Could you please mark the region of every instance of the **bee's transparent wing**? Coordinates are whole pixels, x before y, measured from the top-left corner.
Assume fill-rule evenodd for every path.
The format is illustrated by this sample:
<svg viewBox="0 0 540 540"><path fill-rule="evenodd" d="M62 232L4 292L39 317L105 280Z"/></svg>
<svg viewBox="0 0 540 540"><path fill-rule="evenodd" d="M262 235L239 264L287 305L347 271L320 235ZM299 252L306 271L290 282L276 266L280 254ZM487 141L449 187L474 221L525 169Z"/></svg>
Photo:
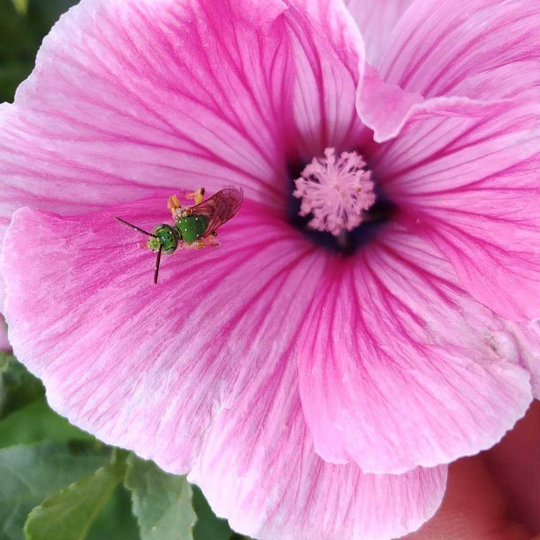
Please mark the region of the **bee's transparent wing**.
<svg viewBox="0 0 540 540"><path fill-rule="evenodd" d="M207 217L208 221L207 229L205 230L204 237L208 237L210 235L225 223L231 219L238 213L243 201L243 192L241 188L233 187L227 187L218 192L208 199L200 204L195 206L190 209L190 215L203 215Z"/></svg>

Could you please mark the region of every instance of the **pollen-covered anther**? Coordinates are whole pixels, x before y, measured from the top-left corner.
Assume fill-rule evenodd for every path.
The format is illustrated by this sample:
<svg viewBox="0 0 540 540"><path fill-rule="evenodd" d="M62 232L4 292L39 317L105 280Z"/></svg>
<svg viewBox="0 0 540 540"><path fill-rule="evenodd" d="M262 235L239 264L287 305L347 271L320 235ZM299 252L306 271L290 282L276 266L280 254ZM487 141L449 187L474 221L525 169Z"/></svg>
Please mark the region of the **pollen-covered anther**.
<svg viewBox="0 0 540 540"><path fill-rule="evenodd" d="M365 213L375 202L374 184L371 178L371 172L366 169L366 163L362 156L355 152L343 152L340 157L336 157L334 148L327 148L324 152L324 157L314 159L301 173L301 177L295 180L296 190L292 193L296 197L302 199L300 212L300 216L314 215L307 225L316 230L329 232L336 236L347 230L351 231L362 223L365 219Z"/></svg>

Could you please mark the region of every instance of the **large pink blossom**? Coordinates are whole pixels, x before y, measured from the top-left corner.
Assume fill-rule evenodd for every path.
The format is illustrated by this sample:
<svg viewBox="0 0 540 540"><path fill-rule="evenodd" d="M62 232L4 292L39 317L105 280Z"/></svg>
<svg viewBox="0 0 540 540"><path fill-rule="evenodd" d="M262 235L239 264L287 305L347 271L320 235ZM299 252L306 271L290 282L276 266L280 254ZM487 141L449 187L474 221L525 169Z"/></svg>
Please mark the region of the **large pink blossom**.
<svg viewBox="0 0 540 540"><path fill-rule="evenodd" d="M445 489L446 463L492 446L524 413L538 388L539 363L536 330L523 323L540 315L540 214L539 197L540 107L538 100L540 4L534 0L350 0L347 6L339 0L85 0L62 19L43 44L34 74L19 89L15 103L0 108L0 232L3 238L0 293L15 353L45 384L52 407L108 443L126 447L199 484L217 513L239 531L264 540L388 540L418 528L438 508ZM229 184L244 188L245 201L240 213L221 230L221 248L180 252L164 262L158 287L152 286L152 255L137 247L138 237L115 222L114 215L148 228L167 219L167 196L204 185L210 194ZM358 202L362 220L322 200L304 180L320 175L325 155L351 160L345 187L357 185L370 195ZM313 232L296 211L320 204L316 225L331 232Z"/></svg>

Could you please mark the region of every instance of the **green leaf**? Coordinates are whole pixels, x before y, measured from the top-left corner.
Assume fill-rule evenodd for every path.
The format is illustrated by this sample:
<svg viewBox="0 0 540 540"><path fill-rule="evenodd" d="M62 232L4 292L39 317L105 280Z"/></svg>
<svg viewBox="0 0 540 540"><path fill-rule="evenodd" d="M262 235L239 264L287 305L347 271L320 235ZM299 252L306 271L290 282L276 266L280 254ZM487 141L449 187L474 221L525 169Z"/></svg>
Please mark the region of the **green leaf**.
<svg viewBox="0 0 540 540"><path fill-rule="evenodd" d="M138 525L136 520L132 513L131 494L126 487L120 484L115 490L109 502L100 514L91 529L86 540L140 540Z"/></svg>
<svg viewBox="0 0 540 540"><path fill-rule="evenodd" d="M187 481L185 476L178 476L165 473L152 462L142 460L132 455L128 459L128 472L126 478L126 486L132 491L133 511L138 520L142 540L193 540L192 530L197 518L191 503L192 493L191 485Z"/></svg>
<svg viewBox="0 0 540 540"><path fill-rule="evenodd" d="M226 520L218 518L213 512L201 491L197 486L193 486L193 505L198 518L194 530L194 540L229 540L233 533Z"/></svg>
<svg viewBox="0 0 540 540"><path fill-rule="evenodd" d="M102 445L98 448L93 444L82 442L47 442L30 445L20 445L0 450L0 539L5 540L23 540L23 527L28 513L45 499L60 489L71 484L79 478L88 474L107 463L111 452Z"/></svg>
<svg viewBox="0 0 540 540"><path fill-rule="evenodd" d="M22 81L28 77L33 67L33 63L15 62L11 62L0 66L0 102L8 101L12 101L17 88Z"/></svg>
<svg viewBox="0 0 540 540"><path fill-rule="evenodd" d="M92 440L92 436L73 426L63 417L52 411L44 399L40 399L10 414L0 422L0 448L4 448L12 445L33 443L48 439L66 441L71 439Z"/></svg>
<svg viewBox="0 0 540 540"><path fill-rule="evenodd" d="M126 468L124 460L117 460L87 476L51 496L29 514L24 530L27 540L82 540L86 539L92 525L110 500L116 488L123 480Z"/></svg>

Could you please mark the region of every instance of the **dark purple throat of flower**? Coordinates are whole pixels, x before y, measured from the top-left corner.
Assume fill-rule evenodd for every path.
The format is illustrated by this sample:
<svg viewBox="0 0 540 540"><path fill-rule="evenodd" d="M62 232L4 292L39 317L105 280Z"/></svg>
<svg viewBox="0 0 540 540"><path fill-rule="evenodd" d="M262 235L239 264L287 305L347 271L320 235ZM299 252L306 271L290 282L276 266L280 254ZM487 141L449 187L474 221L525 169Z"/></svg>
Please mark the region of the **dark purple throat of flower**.
<svg viewBox="0 0 540 540"><path fill-rule="evenodd" d="M290 218L294 226L299 229L313 241L343 255L350 255L373 238L382 225L391 219L396 209L395 205L385 197L373 179L373 174L363 156L355 151L343 152L338 156L333 148L326 148L323 157L315 157L308 165L291 167L291 177L294 183L290 203Z"/></svg>

